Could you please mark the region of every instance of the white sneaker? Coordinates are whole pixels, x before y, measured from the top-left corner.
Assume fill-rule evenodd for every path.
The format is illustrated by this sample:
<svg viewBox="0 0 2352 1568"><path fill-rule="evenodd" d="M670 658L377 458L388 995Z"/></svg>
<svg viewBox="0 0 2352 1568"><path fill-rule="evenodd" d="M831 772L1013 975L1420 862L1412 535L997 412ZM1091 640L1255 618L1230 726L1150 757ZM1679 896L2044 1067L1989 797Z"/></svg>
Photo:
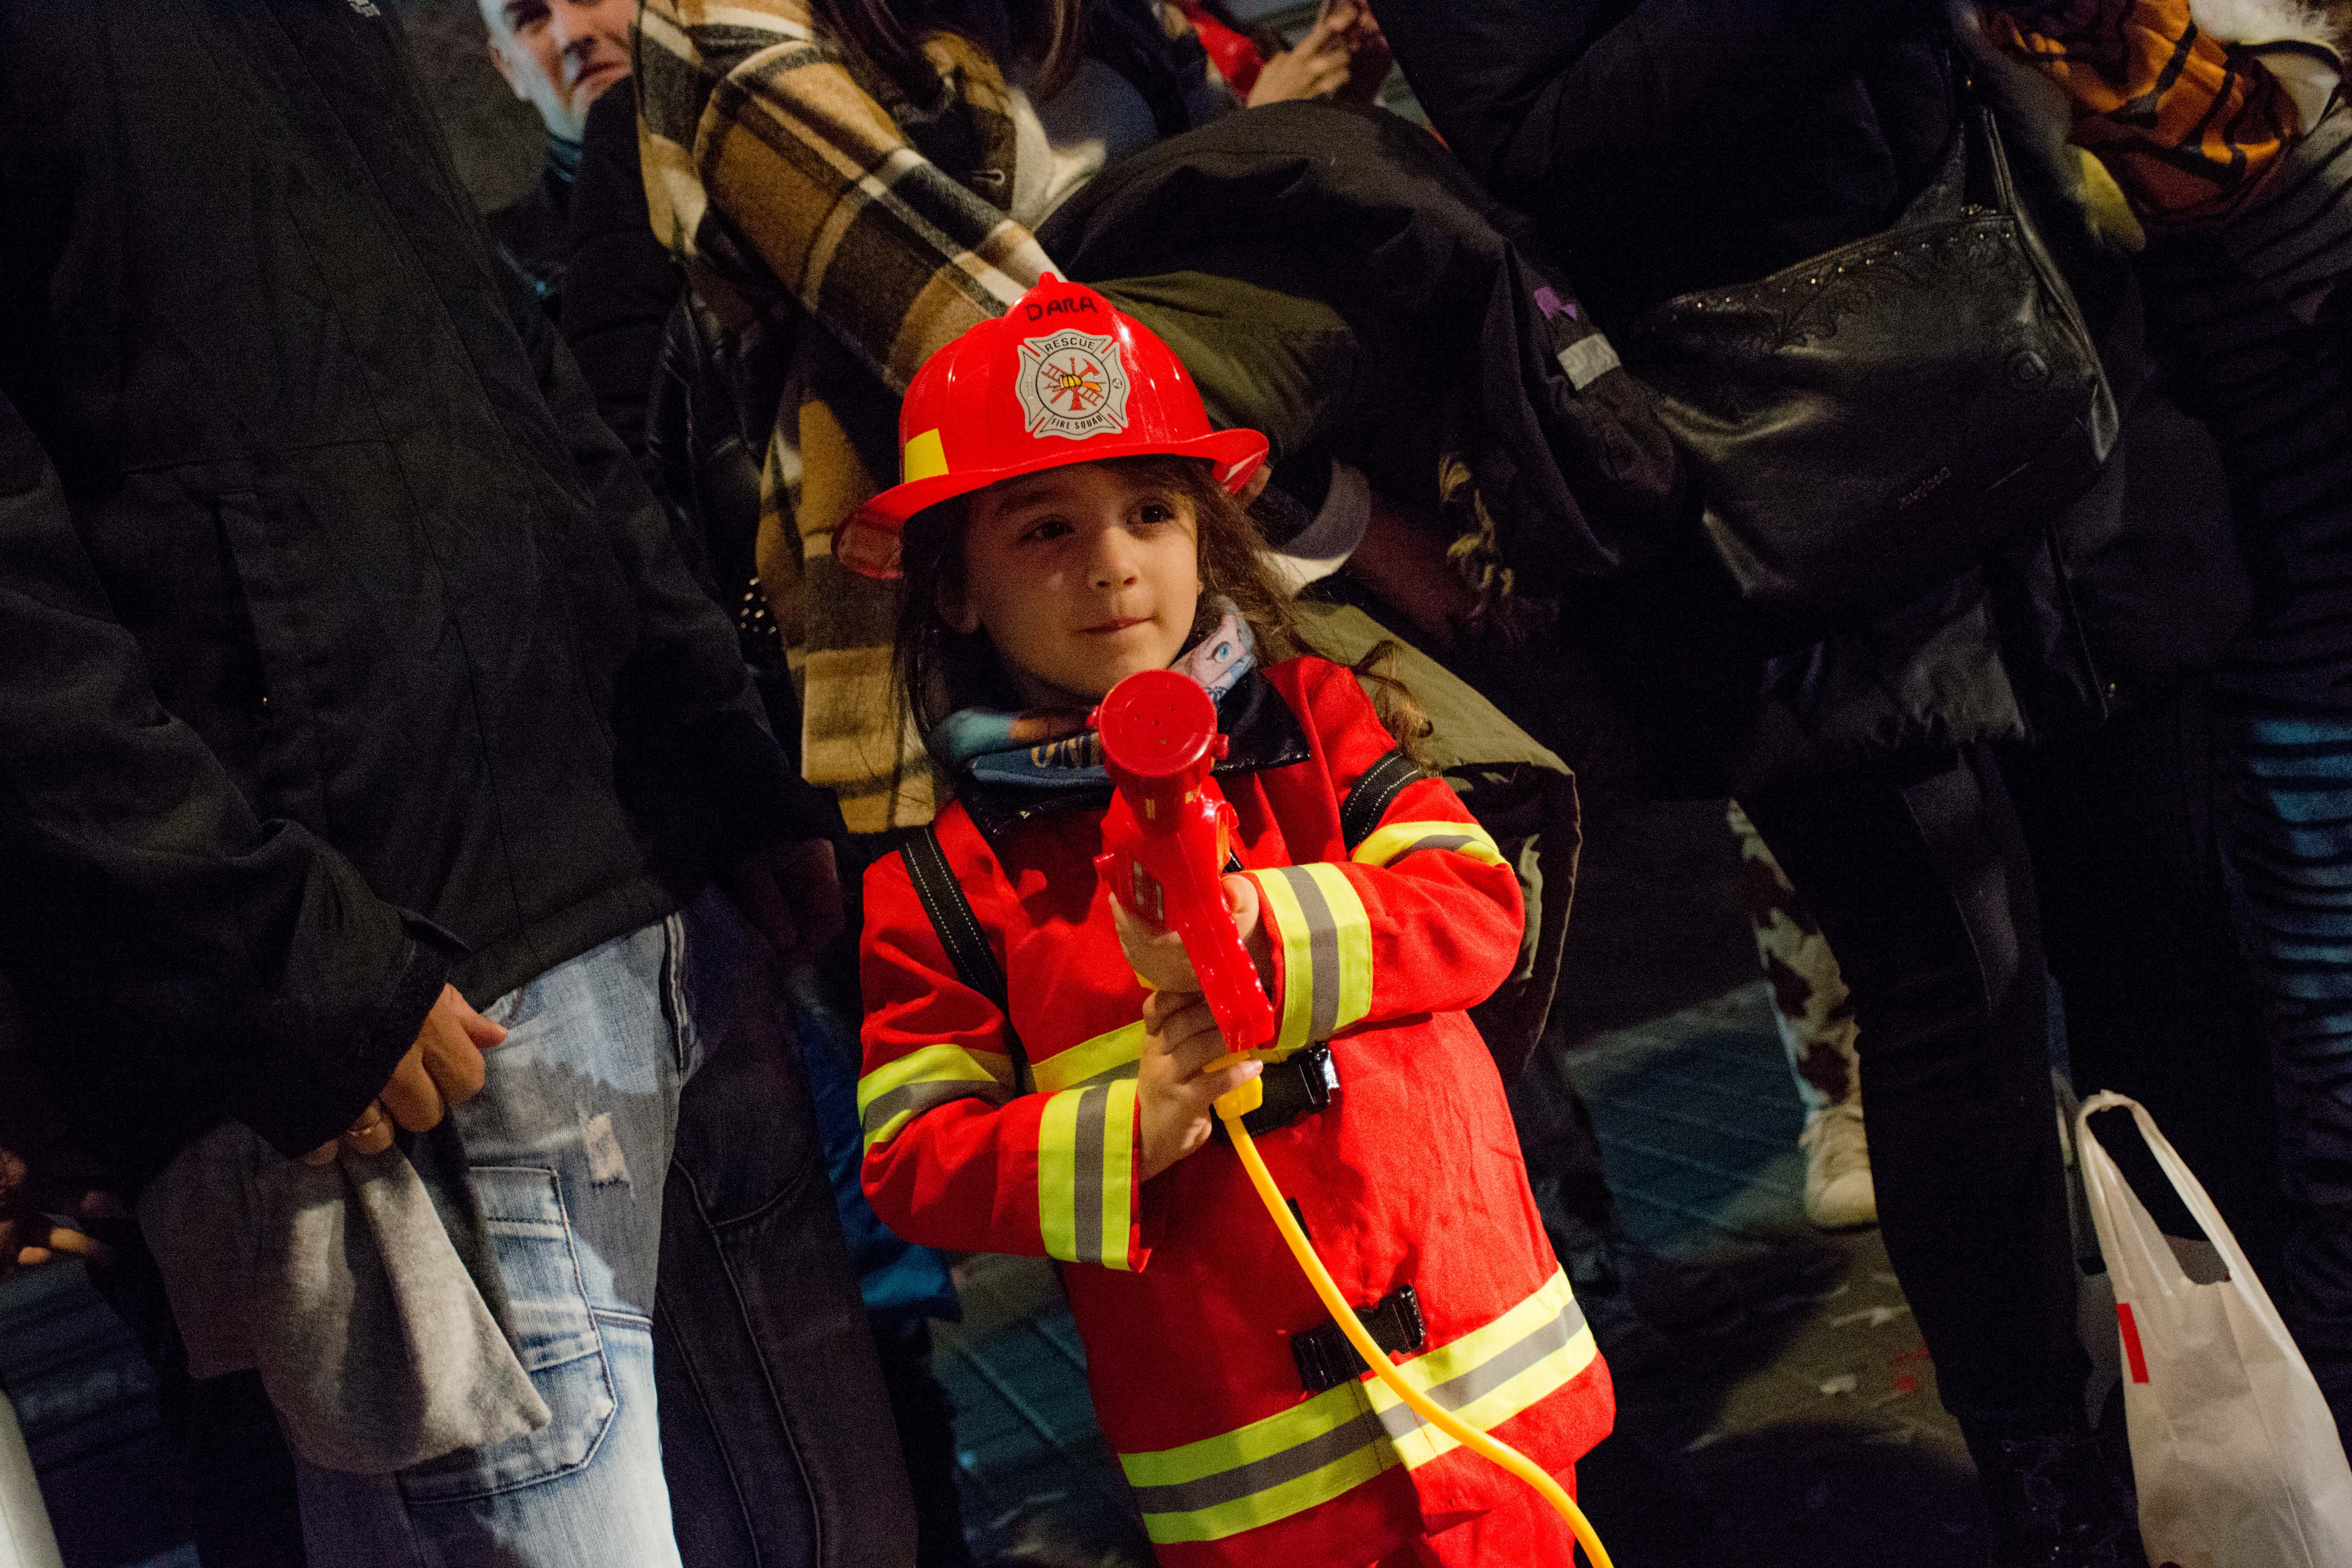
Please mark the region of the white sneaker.
<svg viewBox="0 0 2352 1568"><path fill-rule="evenodd" d="M1808 1152L1804 1206L1810 1222L1822 1229L1844 1229L1876 1224L1877 1215L1864 1121L1859 1101L1849 1101L1812 1113L1799 1141Z"/></svg>

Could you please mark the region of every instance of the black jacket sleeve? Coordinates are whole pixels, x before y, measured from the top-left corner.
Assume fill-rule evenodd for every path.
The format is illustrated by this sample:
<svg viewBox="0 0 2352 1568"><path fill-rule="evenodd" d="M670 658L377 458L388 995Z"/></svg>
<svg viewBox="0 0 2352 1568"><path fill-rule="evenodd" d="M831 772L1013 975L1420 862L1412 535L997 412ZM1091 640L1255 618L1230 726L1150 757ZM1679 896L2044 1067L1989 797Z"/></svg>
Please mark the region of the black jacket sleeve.
<svg viewBox="0 0 2352 1568"><path fill-rule="evenodd" d="M1856 58L1929 12L1927 0L1380 0L1381 25L1421 104L1455 153L1505 199L1521 205L1573 195L1577 181L1601 168L1709 145L1736 145L1774 105L1799 101L1850 68Z"/></svg>
<svg viewBox="0 0 2352 1568"><path fill-rule="evenodd" d="M646 406L667 322L684 288L678 267L650 228L638 148L635 83L624 80L602 95L591 110L562 242L564 279L560 328L608 426L643 465Z"/></svg>
<svg viewBox="0 0 2352 1568"><path fill-rule="evenodd" d="M291 1156L336 1136L382 1088L442 987L448 959L397 910L375 897L348 860L294 822L260 819L201 738L160 706L136 642L114 617L47 458L12 404L0 396L0 953L27 1010L35 1049L79 1058L51 1077L86 1086L79 1119L104 1129L145 1106L144 1149L94 1135L132 1181L142 1180L176 1151L152 1144L234 1115Z"/></svg>

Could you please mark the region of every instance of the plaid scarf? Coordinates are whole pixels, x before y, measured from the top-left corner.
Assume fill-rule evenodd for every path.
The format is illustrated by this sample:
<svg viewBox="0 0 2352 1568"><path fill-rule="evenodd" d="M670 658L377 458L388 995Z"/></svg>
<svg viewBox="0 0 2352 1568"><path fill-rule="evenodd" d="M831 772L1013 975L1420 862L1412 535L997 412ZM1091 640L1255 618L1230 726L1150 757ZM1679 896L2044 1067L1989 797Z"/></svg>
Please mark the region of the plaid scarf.
<svg viewBox="0 0 2352 1568"><path fill-rule="evenodd" d="M898 589L848 571L832 557L833 531L855 507L895 479L897 400L925 359L973 325L1002 314L1051 264L1033 237L1009 218L1017 140L1001 64L969 36L936 29L919 38L932 80L902 84L855 61L817 26L806 0L646 0L635 46L644 174L654 230L686 266L691 288L724 319L801 323L763 466L759 574L803 694L803 774L835 792L853 833L919 826L932 816L931 772L911 725L895 725L891 665ZM975 7L975 34L1003 33Z"/></svg>

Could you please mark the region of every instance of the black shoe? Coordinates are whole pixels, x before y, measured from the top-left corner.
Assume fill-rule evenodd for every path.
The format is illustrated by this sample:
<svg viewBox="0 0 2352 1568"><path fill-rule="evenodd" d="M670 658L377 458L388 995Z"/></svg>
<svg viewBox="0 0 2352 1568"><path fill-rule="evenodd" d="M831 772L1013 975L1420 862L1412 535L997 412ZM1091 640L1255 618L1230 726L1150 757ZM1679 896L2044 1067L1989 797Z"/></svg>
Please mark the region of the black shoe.
<svg viewBox="0 0 2352 1568"><path fill-rule="evenodd" d="M1743 1255L1693 1262L1675 1261L1629 1247L1621 1249L1616 1263L1641 1318L1670 1335L1725 1337L1806 1307L1833 1284L1842 1261L1833 1250L1811 1243L1776 1246Z"/></svg>
<svg viewBox="0 0 2352 1568"><path fill-rule="evenodd" d="M1814 1300L1833 1283L1840 1261L1832 1250L1807 1244L1778 1247L1739 1257L1699 1262L1674 1261L1639 1248L1614 1231L1595 1230L1572 1237L1553 1234L1555 1247L1596 1340L1616 1375L1625 1377L1665 1360L1672 1352L1690 1355L1696 1341L1724 1343Z"/></svg>
<svg viewBox="0 0 2352 1568"><path fill-rule="evenodd" d="M2003 1437L1969 1436L1995 1535L1994 1568L2142 1568L2146 1562L2130 1491L2117 1479L2094 1436L2084 1431Z"/></svg>

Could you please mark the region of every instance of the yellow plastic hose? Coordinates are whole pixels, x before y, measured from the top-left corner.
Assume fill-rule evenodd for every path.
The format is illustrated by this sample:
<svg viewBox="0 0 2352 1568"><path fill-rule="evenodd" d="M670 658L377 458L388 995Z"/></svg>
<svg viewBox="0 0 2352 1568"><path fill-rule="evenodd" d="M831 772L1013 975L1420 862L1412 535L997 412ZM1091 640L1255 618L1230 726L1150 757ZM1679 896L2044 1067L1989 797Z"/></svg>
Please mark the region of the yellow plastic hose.
<svg viewBox="0 0 2352 1568"><path fill-rule="evenodd" d="M1533 1487L1566 1521L1595 1568L1613 1568L1611 1557L1579 1506L1550 1475L1518 1451L1469 1426L1411 1385L1380 1348L1345 1299L1289 1210L1241 1120L1257 1099L1255 1079L1238 1090L1219 1098L1216 1106L1237 1152L1265 1208L1318 1297L1370 1370L1426 1422Z"/></svg>

